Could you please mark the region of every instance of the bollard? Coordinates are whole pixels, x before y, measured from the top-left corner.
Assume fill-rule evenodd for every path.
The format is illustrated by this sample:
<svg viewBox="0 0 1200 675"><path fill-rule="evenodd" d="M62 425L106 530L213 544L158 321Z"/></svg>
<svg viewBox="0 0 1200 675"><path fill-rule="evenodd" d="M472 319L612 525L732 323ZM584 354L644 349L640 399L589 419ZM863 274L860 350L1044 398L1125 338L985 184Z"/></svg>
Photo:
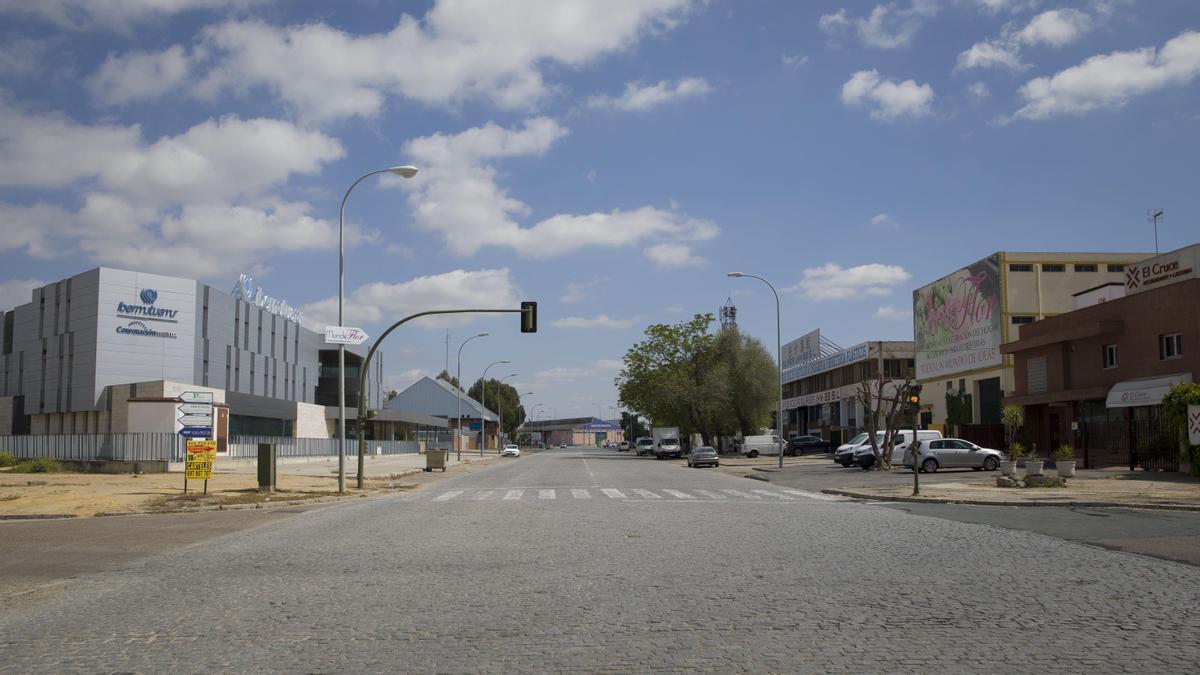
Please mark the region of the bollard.
<svg viewBox="0 0 1200 675"><path fill-rule="evenodd" d="M276 445L265 443L258 444L257 467L259 492L266 493L273 492L276 488Z"/></svg>

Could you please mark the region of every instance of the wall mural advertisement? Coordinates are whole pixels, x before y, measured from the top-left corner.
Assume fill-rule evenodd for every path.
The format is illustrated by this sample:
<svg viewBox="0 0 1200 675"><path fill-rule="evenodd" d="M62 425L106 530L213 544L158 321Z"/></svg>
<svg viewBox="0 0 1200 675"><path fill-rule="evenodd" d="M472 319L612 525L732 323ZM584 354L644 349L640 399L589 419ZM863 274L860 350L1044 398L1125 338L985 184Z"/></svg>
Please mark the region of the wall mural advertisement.
<svg viewBox="0 0 1200 675"><path fill-rule="evenodd" d="M1001 310L999 256L992 256L957 271L914 292L914 332L916 343L916 366L919 379L933 379L958 372L1002 365L1002 357L999 350L1003 338Z"/></svg>

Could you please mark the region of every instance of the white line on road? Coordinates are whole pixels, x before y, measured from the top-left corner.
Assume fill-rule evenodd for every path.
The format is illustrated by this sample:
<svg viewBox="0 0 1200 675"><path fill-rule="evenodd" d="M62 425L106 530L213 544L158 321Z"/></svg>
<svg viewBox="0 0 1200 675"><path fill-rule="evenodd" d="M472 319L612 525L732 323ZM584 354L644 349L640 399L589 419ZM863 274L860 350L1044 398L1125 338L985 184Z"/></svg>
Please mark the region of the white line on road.
<svg viewBox="0 0 1200 675"><path fill-rule="evenodd" d="M732 489L723 489L722 491L726 493L741 497L748 499L756 500L760 500L763 498L760 496L751 494L744 492L740 490Z"/></svg>
<svg viewBox="0 0 1200 675"><path fill-rule="evenodd" d="M600 491L605 494L607 497L617 499L625 499L626 495L619 490L609 488L605 488Z"/></svg>
<svg viewBox="0 0 1200 675"><path fill-rule="evenodd" d="M436 497L434 501L447 501L461 495L464 491L458 490L460 491L450 491Z"/></svg>
<svg viewBox="0 0 1200 675"><path fill-rule="evenodd" d="M779 491L788 493L794 495L816 500L829 501L845 501L846 499L839 496L829 495L788 488L778 488Z"/></svg>
<svg viewBox="0 0 1200 675"><path fill-rule="evenodd" d="M571 488L572 497L576 499L591 499L591 494L587 489L579 488Z"/></svg>
<svg viewBox="0 0 1200 675"><path fill-rule="evenodd" d="M790 496L776 493L766 490L756 489L751 491L765 496L773 497L787 501L795 501L795 497Z"/></svg>
<svg viewBox="0 0 1200 675"><path fill-rule="evenodd" d="M538 491L538 498L542 500L552 500L556 498L556 494L555 490L551 489L544 489Z"/></svg>
<svg viewBox="0 0 1200 675"><path fill-rule="evenodd" d="M494 491L492 490L486 490L482 491L478 491L471 499L482 501L490 498Z"/></svg>
<svg viewBox="0 0 1200 675"><path fill-rule="evenodd" d="M664 489L663 492L680 499L695 499L695 497L688 493L676 490L668 489Z"/></svg>
<svg viewBox="0 0 1200 675"><path fill-rule="evenodd" d="M524 494L524 490L520 489L515 489L511 490L508 490L502 500L520 500Z"/></svg>
<svg viewBox="0 0 1200 675"><path fill-rule="evenodd" d="M661 499L661 496L649 490L641 489L632 489L632 492L636 494L641 497L648 499Z"/></svg>
<svg viewBox="0 0 1200 675"><path fill-rule="evenodd" d="M706 490L696 489L695 488L695 492L710 499L723 500L727 499L726 496L718 493Z"/></svg>

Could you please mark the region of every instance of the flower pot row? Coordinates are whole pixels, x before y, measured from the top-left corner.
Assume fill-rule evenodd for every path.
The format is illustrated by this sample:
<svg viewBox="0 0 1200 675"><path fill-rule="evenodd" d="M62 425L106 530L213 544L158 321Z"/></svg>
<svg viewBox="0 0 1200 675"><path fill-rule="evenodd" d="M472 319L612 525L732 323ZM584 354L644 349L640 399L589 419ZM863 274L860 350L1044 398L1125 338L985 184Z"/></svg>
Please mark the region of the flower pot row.
<svg viewBox="0 0 1200 675"><path fill-rule="evenodd" d="M1026 459L1023 461L1027 476L1039 476L1044 474L1044 469L1045 461L1041 459ZM1056 466L1057 476L1065 478L1074 477L1075 473L1075 460L1056 460ZM1002 475L1015 475L1017 464L1017 460L1006 460L1000 462L999 467Z"/></svg>

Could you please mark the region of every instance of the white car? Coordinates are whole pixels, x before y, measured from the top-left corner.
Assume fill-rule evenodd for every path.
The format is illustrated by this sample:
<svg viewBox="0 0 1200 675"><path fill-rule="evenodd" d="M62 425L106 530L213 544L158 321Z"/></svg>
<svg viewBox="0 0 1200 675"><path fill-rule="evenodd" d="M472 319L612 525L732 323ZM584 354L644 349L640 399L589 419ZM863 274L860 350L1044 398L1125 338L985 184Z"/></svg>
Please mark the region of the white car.
<svg viewBox="0 0 1200 675"><path fill-rule="evenodd" d="M518 445L512 443L505 445L502 451L501 455L507 457L520 457L520 451Z"/></svg>

